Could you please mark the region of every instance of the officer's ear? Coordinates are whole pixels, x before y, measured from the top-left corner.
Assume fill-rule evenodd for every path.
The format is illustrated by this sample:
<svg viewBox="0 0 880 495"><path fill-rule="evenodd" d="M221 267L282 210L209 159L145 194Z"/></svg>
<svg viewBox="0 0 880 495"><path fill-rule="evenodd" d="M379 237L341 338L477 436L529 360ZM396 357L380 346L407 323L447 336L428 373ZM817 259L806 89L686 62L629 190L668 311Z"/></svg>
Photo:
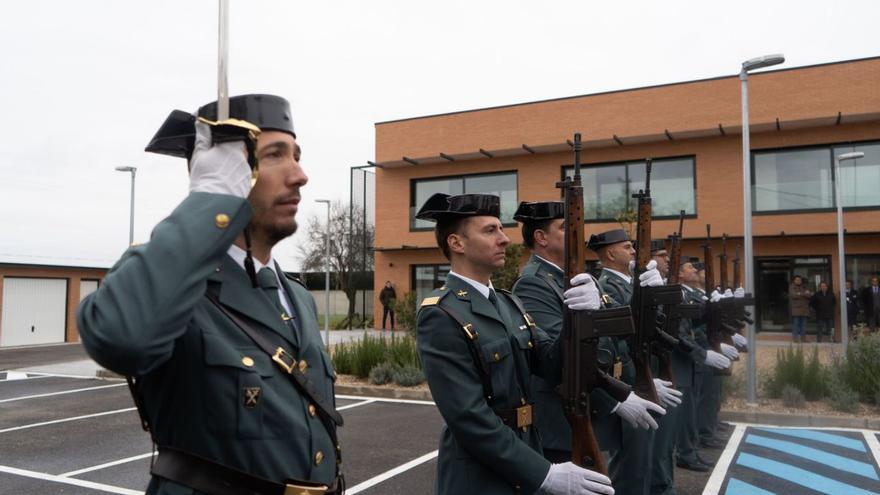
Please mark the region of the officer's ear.
<svg viewBox="0 0 880 495"><path fill-rule="evenodd" d="M536 229L533 234L534 244L542 247L546 247L548 243L547 238L547 232L542 229Z"/></svg>

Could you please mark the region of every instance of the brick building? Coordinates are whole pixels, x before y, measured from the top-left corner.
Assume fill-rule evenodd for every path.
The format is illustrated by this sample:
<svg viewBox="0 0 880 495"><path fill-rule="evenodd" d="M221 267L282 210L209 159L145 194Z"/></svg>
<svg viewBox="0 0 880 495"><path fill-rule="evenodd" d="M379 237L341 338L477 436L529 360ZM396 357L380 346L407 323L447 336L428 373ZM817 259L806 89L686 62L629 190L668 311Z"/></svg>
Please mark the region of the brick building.
<svg viewBox="0 0 880 495"><path fill-rule="evenodd" d="M522 242L518 226L511 218L518 202L554 199L560 196L555 184L571 166L572 156L567 141L575 131L582 133L585 147L582 155L587 234L620 226L613 218L626 206L630 190L638 189L644 178L644 158L653 158L652 183L655 239L675 231L678 210L686 209L684 253L701 257L707 224L711 224L716 255L722 233L728 234L730 253L742 243L743 227L740 81L736 75L716 78L376 123L376 205L375 294L387 279L396 283L398 295L414 290L421 295L441 284L449 265L435 246L430 223L414 220L414 213L432 193L486 192L502 195L502 219L513 242ZM880 270L880 57L754 73L749 77L755 285L758 301L756 329L766 338L776 332L781 339L790 328L786 295L789 281L794 274L804 275L812 286L823 280L838 288L833 156L850 151L863 151L866 158L843 163L840 174L845 215L847 276L863 287L868 276ZM381 306L376 302L376 322L381 318Z"/></svg>

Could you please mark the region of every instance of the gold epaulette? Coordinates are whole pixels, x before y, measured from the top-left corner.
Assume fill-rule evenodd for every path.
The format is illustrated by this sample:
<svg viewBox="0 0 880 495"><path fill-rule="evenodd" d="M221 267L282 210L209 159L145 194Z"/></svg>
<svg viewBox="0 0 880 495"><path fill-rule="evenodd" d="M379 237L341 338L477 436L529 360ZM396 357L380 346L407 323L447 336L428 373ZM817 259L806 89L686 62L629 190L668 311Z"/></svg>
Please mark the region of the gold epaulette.
<svg viewBox="0 0 880 495"><path fill-rule="evenodd" d="M440 297L438 296L430 296L432 297L428 297L424 298L420 305L420 307L431 306L438 304Z"/></svg>

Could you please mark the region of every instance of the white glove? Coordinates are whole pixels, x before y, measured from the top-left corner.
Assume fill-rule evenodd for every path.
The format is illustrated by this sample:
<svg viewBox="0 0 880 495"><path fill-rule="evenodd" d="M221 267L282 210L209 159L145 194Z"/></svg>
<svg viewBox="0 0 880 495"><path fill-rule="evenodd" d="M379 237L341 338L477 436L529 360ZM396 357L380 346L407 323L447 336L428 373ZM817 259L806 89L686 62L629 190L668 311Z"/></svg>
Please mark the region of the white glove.
<svg viewBox="0 0 880 495"><path fill-rule="evenodd" d="M663 406L667 408L676 407L681 404L683 393L680 391L673 388L672 382L662 380L655 378L653 380L657 394Z"/></svg>
<svg viewBox="0 0 880 495"><path fill-rule="evenodd" d="M614 490L611 486L611 479L599 473L579 467L571 462L557 464L552 464L545 479L539 489L539 493L551 495L600 495L614 495Z"/></svg>
<svg viewBox="0 0 880 495"><path fill-rule="evenodd" d="M713 303L720 301L723 297L722 294L717 291L719 290L715 290L711 293L709 301Z"/></svg>
<svg viewBox="0 0 880 495"><path fill-rule="evenodd" d="M593 277L586 273L581 273L571 279L572 287L564 293L564 303L569 309L576 310L591 310L600 308L600 298L598 289L594 281Z"/></svg>
<svg viewBox="0 0 880 495"><path fill-rule="evenodd" d="M666 413L665 409L654 403L637 396L634 392L630 392L626 400L619 403L612 412L615 413L634 427L648 429L657 429L658 425L648 410L654 411L662 415Z"/></svg>
<svg viewBox="0 0 880 495"><path fill-rule="evenodd" d="M707 355L704 364L717 369L725 369L731 366L731 362L728 358L721 354L711 350L707 350Z"/></svg>
<svg viewBox="0 0 880 495"><path fill-rule="evenodd" d="M743 287L739 287L733 293L735 298L744 298L745 294Z"/></svg>
<svg viewBox="0 0 880 495"><path fill-rule="evenodd" d="M243 198L247 198L251 188L251 172L247 159L244 142L238 141L223 143L212 146L211 131L210 126L201 122L197 121L195 125L196 131L194 150L190 164L190 191L225 194Z"/></svg>
<svg viewBox="0 0 880 495"><path fill-rule="evenodd" d="M663 279L657 268L657 263L655 260L651 260L646 267L646 271L639 275L640 287L652 286L660 286L664 285Z"/></svg>
<svg viewBox="0 0 880 495"><path fill-rule="evenodd" d="M723 355L729 359L733 360L739 357L739 352L735 347L725 343L721 343L720 345Z"/></svg>
<svg viewBox="0 0 880 495"><path fill-rule="evenodd" d="M728 288L723 294L723 298L727 298L734 297L734 294L731 289Z"/></svg>
<svg viewBox="0 0 880 495"><path fill-rule="evenodd" d="M699 296L701 297L703 301L707 301L710 299L707 296L703 295Z"/></svg>
<svg viewBox="0 0 880 495"><path fill-rule="evenodd" d="M732 335L732 338L734 342L737 346L744 347L746 346L748 342L747 338L742 335L737 333Z"/></svg>

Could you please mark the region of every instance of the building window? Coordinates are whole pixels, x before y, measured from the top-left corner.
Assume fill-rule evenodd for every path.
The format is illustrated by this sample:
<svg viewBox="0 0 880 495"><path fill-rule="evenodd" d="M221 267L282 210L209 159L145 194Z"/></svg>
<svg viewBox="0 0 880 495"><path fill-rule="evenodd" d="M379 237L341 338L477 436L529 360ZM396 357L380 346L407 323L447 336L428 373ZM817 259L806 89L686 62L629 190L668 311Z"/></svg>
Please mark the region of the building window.
<svg viewBox="0 0 880 495"><path fill-rule="evenodd" d="M445 283L446 277L452 267L446 263L442 265L412 265L412 289L416 294L417 305L434 290L440 287Z"/></svg>
<svg viewBox="0 0 880 495"><path fill-rule="evenodd" d="M838 156L844 153L855 152L862 152L866 155L860 159L844 161L840 163L841 197L843 207L871 207L880 206L880 142L862 145L848 146L838 146L833 149L833 156Z"/></svg>
<svg viewBox="0 0 880 495"><path fill-rule="evenodd" d="M501 216L502 223L506 225L514 225L513 216L518 205L517 194L517 172L504 172L500 173L447 177L436 179L419 179L413 181L411 189L410 216L410 228L414 230L431 229L435 225L431 222L415 219L415 215L428 198L437 193L443 193L451 195L466 194L492 194L500 196Z"/></svg>
<svg viewBox="0 0 880 495"><path fill-rule="evenodd" d="M870 279L875 276L880 276L880 255L876 254L872 255L846 255L845 260L846 266L845 270L847 279L853 281L854 288L858 289L866 287L870 285Z"/></svg>
<svg viewBox="0 0 880 495"><path fill-rule="evenodd" d="M880 207L880 150L880 143L874 142L853 145L816 147L807 149L764 151L753 153L753 208L756 212L803 211L829 209L835 208L834 193L834 158L846 152L860 151L866 153L863 159L843 161L840 167L841 197L843 207Z"/></svg>
<svg viewBox="0 0 880 495"><path fill-rule="evenodd" d="M633 161L623 163L592 165L582 167L581 171L584 187L585 221L611 221L629 209L636 209L636 201L631 195L645 188L645 161ZM653 217L676 217L682 209L688 215L696 215L695 159L691 157L652 160L651 190L653 210ZM564 167L564 175L570 177L573 173L573 167Z"/></svg>
<svg viewBox="0 0 880 495"><path fill-rule="evenodd" d="M756 332L791 332L792 328L788 295L789 287L795 275L802 276L805 285L815 293L820 282L824 281L831 285L831 258L826 256L816 256L814 257L803 257L757 258L755 263L756 281L755 291L756 307ZM815 335L815 324L811 322L807 326L807 333Z"/></svg>

